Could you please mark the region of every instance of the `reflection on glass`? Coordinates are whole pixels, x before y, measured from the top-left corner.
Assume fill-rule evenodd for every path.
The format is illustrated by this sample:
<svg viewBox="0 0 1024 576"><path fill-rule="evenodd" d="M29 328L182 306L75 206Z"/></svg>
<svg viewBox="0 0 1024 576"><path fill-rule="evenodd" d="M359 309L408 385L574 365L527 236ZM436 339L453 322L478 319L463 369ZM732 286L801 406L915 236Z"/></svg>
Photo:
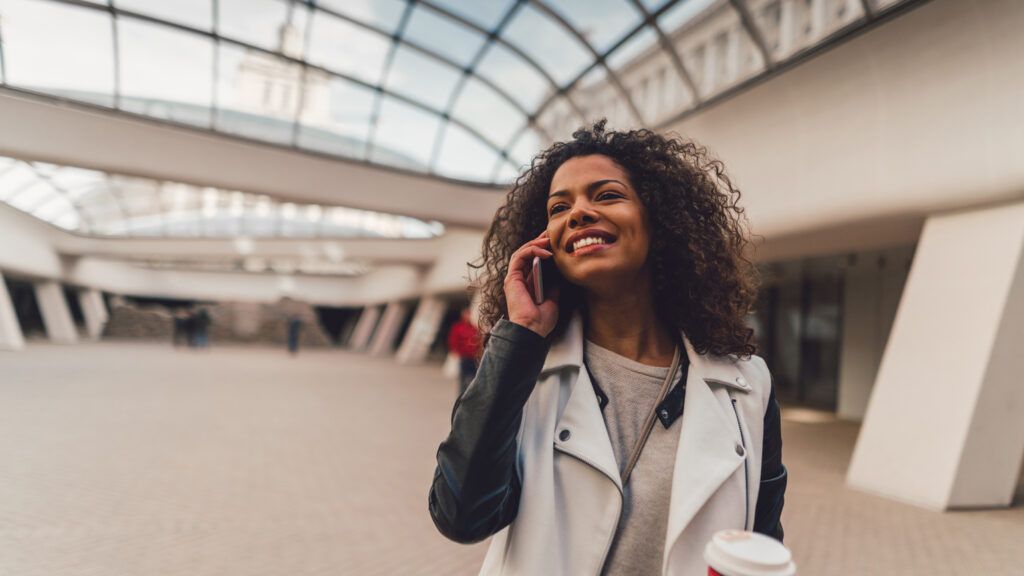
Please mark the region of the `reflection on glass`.
<svg viewBox="0 0 1024 576"><path fill-rule="evenodd" d="M529 110L535 109L554 89L541 73L513 52L501 44L493 43L488 48L475 72L492 82L519 103L524 109Z"/></svg>
<svg viewBox="0 0 1024 576"><path fill-rule="evenodd" d="M547 0L547 4L555 10L586 38L587 42L599 53L603 53L634 28L642 22L642 17L629 0L590 0L584 3L577 0Z"/></svg>
<svg viewBox="0 0 1024 576"><path fill-rule="evenodd" d="M566 84L577 76L591 61L592 57L583 46L557 23L530 5L526 5L515 14L502 36L536 61L560 84Z"/></svg>
<svg viewBox="0 0 1024 576"><path fill-rule="evenodd" d="M490 88L475 78L471 78L456 101L452 115L481 134L497 147L505 147L517 130L526 123L526 119L516 108Z"/></svg>
<svg viewBox="0 0 1024 576"><path fill-rule="evenodd" d="M151 0L117 0L116 4L117 8L151 16L164 20L204 30L210 30L212 26L212 11L211 0L175 0L171 2L155 2Z"/></svg>
<svg viewBox="0 0 1024 576"><path fill-rule="evenodd" d="M210 39L169 28L123 17L118 24L121 98L120 107L125 110L180 122L207 126L210 122L212 92L214 45Z"/></svg>
<svg viewBox="0 0 1024 576"><path fill-rule="evenodd" d="M114 81L114 62L110 15L104 11L36 0L3 0L0 21L6 81L10 85L106 106L113 105Z"/></svg>
<svg viewBox="0 0 1024 576"><path fill-rule="evenodd" d="M302 70L300 66L269 54L222 43L218 47L218 72L216 127L221 130L253 138L279 143L290 143L299 103Z"/></svg>
<svg viewBox="0 0 1024 576"><path fill-rule="evenodd" d="M765 269L766 283L759 294L752 323L759 352L771 369L778 399L783 402L834 410L837 396L842 308L842 289L843 277L836 259L825 258L777 263Z"/></svg>
<svg viewBox="0 0 1024 576"><path fill-rule="evenodd" d="M366 153L366 141L369 134L370 120L376 96L375 92L360 85L325 75L311 68L307 72L300 127L297 144L302 147L324 152L362 159Z"/></svg>
<svg viewBox="0 0 1024 576"><path fill-rule="evenodd" d="M372 84L378 84L381 79L381 72L391 44L391 39L326 13L316 11L311 26L308 60L330 70L349 75Z"/></svg>
<svg viewBox="0 0 1024 576"><path fill-rule="evenodd" d="M436 171L447 176L469 180L482 181L490 181L495 163L499 157L497 153L483 143L479 139L457 125L449 122L446 126L436 168Z"/></svg>
<svg viewBox="0 0 1024 576"><path fill-rule="evenodd" d="M463 73L459 70L405 46L401 46L396 50L394 59L390 67L385 85L388 90L408 97L428 105L438 110L445 110L453 89Z"/></svg>
<svg viewBox="0 0 1024 576"><path fill-rule="evenodd" d="M390 97L384 96L381 103L380 116L377 123L370 159L418 171L425 171L429 162L433 145L440 125L440 117L435 114L427 112Z"/></svg>
<svg viewBox="0 0 1024 576"><path fill-rule="evenodd" d="M491 30L496 26L512 4L514 0L498 0L478 1L456 0L434 0L433 3L482 27L487 30Z"/></svg>
<svg viewBox="0 0 1024 576"><path fill-rule="evenodd" d="M288 4L283 0L218 0L218 27L221 35L270 50L283 51L282 31L287 21Z"/></svg>
<svg viewBox="0 0 1024 576"><path fill-rule="evenodd" d="M468 65L475 56L484 43L484 37L468 28L446 17L441 16L421 6L417 6L413 11L404 32L404 38L434 51L447 57L459 65L464 66Z"/></svg>
<svg viewBox="0 0 1024 576"><path fill-rule="evenodd" d="M406 0L317 0L319 5L356 20L376 27L385 31L389 34L394 32L407 5Z"/></svg>

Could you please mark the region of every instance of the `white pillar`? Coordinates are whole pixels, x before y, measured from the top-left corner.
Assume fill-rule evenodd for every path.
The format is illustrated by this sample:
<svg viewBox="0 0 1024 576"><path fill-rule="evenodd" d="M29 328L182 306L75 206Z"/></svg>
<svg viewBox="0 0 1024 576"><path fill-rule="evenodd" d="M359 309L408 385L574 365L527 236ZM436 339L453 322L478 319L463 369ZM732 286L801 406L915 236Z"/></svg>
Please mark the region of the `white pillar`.
<svg viewBox="0 0 1024 576"><path fill-rule="evenodd" d="M780 6L779 39L779 47L777 53L774 55L776 62L789 55L793 50L796 43L796 17L794 3L799 0L781 0Z"/></svg>
<svg viewBox="0 0 1024 576"><path fill-rule="evenodd" d="M383 313L377 330L374 334L368 350L372 355L379 356L384 356L389 354L393 351L394 343L408 308L407 303L398 301L388 303Z"/></svg>
<svg viewBox="0 0 1024 576"><path fill-rule="evenodd" d="M380 305L376 306L369 306L363 309L348 346L353 350L360 351L365 349L369 343L371 337L379 319L383 306Z"/></svg>
<svg viewBox="0 0 1024 576"><path fill-rule="evenodd" d="M842 327L837 406L837 415L844 420L862 421L866 413L868 402L897 309L901 292L906 279L906 258L893 254L886 257L881 256L862 258L854 265L848 266L844 271Z"/></svg>
<svg viewBox="0 0 1024 576"><path fill-rule="evenodd" d="M85 289L78 292L79 304L85 320L87 334L90 339L97 340L101 337L105 324L109 319L109 315L101 293L95 289Z"/></svg>
<svg viewBox="0 0 1024 576"><path fill-rule="evenodd" d="M55 281L42 281L34 284L34 289L38 305L47 334L52 343L69 344L77 342L78 338L78 333L64 294L61 284Z"/></svg>
<svg viewBox="0 0 1024 576"><path fill-rule="evenodd" d="M21 350L24 346L24 339L22 331L2 274L0 274L0 350Z"/></svg>
<svg viewBox="0 0 1024 576"><path fill-rule="evenodd" d="M424 296L420 301L410 325L397 352L397 361L406 364L422 362L427 356L440 328L447 307L445 302L435 296Z"/></svg>
<svg viewBox="0 0 1024 576"><path fill-rule="evenodd" d="M1024 202L1006 206L928 218L922 234L847 475L849 486L935 510L968 507L1006 506L1011 502L1024 454L1024 384L1024 357L1021 353L1024 331Z"/></svg>
<svg viewBox="0 0 1024 576"><path fill-rule="evenodd" d="M828 11L828 4L827 0L812 0L811 13L812 28L811 41L812 43L818 39L823 37L827 31Z"/></svg>

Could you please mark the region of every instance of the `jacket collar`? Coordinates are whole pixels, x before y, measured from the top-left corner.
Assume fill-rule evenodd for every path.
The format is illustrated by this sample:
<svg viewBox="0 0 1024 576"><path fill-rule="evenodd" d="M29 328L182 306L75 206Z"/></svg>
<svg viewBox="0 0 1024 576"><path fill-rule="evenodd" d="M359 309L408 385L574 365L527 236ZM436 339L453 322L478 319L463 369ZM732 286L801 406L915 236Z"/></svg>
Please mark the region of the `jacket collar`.
<svg viewBox="0 0 1024 576"><path fill-rule="evenodd" d="M750 387L741 376L735 365L735 358L698 353L685 335L681 333L689 363L705 382L726 386L742 392L750 392ZM571 320L564 335L551 346L542 369L542 374L568 367L579 368L583 367L584 344L583 323L582 314L577 312Z"/></svg>
<svg viewBox="0 0 1024 576"><path fill-rule="evenodd" d="M689 362L686 379L685 408L680 439L676 455L665 550L666 562L673 545L702 506L744 460L737 452L737 444L743 441L725 388L745 393L751 389L742 376L733 357L697 353L683 333L683 340ZM622 491L619 470L595 392L583 364L583 335L581 314L576 314L563 337L553 344L547 356L542 373L573 367L579 370L555 431L555 449L576 457L605 475Z"/></svg>

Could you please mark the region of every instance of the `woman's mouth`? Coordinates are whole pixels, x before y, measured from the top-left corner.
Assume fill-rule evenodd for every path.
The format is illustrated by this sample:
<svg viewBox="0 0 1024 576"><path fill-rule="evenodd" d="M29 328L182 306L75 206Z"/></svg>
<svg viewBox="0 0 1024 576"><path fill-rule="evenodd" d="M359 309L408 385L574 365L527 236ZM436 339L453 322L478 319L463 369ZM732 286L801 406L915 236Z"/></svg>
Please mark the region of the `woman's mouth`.
<svg viewBox="0 0 1024 576"><path fill-rule="evenodd" d="M573 241L568 246L567 253L574 255L583 255L604 250L610 247L616 241L615 237L608 234L589 234Z"/></svg>

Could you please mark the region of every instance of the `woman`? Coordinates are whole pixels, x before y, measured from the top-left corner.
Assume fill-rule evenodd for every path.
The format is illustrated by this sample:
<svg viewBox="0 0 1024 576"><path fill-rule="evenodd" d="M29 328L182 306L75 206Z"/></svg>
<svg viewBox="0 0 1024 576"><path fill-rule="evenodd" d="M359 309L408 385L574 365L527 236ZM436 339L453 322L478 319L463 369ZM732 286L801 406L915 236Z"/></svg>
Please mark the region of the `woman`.
<svg viewBox="0 0 1024 576"><path fill-rule="evenodd" d="M437 528L452 540L469 544L495 534L480 573L537 575L624 574L704 575L703 547L716 531L728 528L749 529L782 539L781 514L787 475L781 460L779 413L766 364L756 355L745 320L755 296L756 272L744 254L749 242L739 196L720 164L698 145L646 131L607 132L602 121L545 150L514 184L484 240L481 327L488 338L477 376L455 405L450 436L440 445L428 506ZM533 303L531 265L534 256L554 262L557 272L543 279L554 286L540 305Z"/></svg>

